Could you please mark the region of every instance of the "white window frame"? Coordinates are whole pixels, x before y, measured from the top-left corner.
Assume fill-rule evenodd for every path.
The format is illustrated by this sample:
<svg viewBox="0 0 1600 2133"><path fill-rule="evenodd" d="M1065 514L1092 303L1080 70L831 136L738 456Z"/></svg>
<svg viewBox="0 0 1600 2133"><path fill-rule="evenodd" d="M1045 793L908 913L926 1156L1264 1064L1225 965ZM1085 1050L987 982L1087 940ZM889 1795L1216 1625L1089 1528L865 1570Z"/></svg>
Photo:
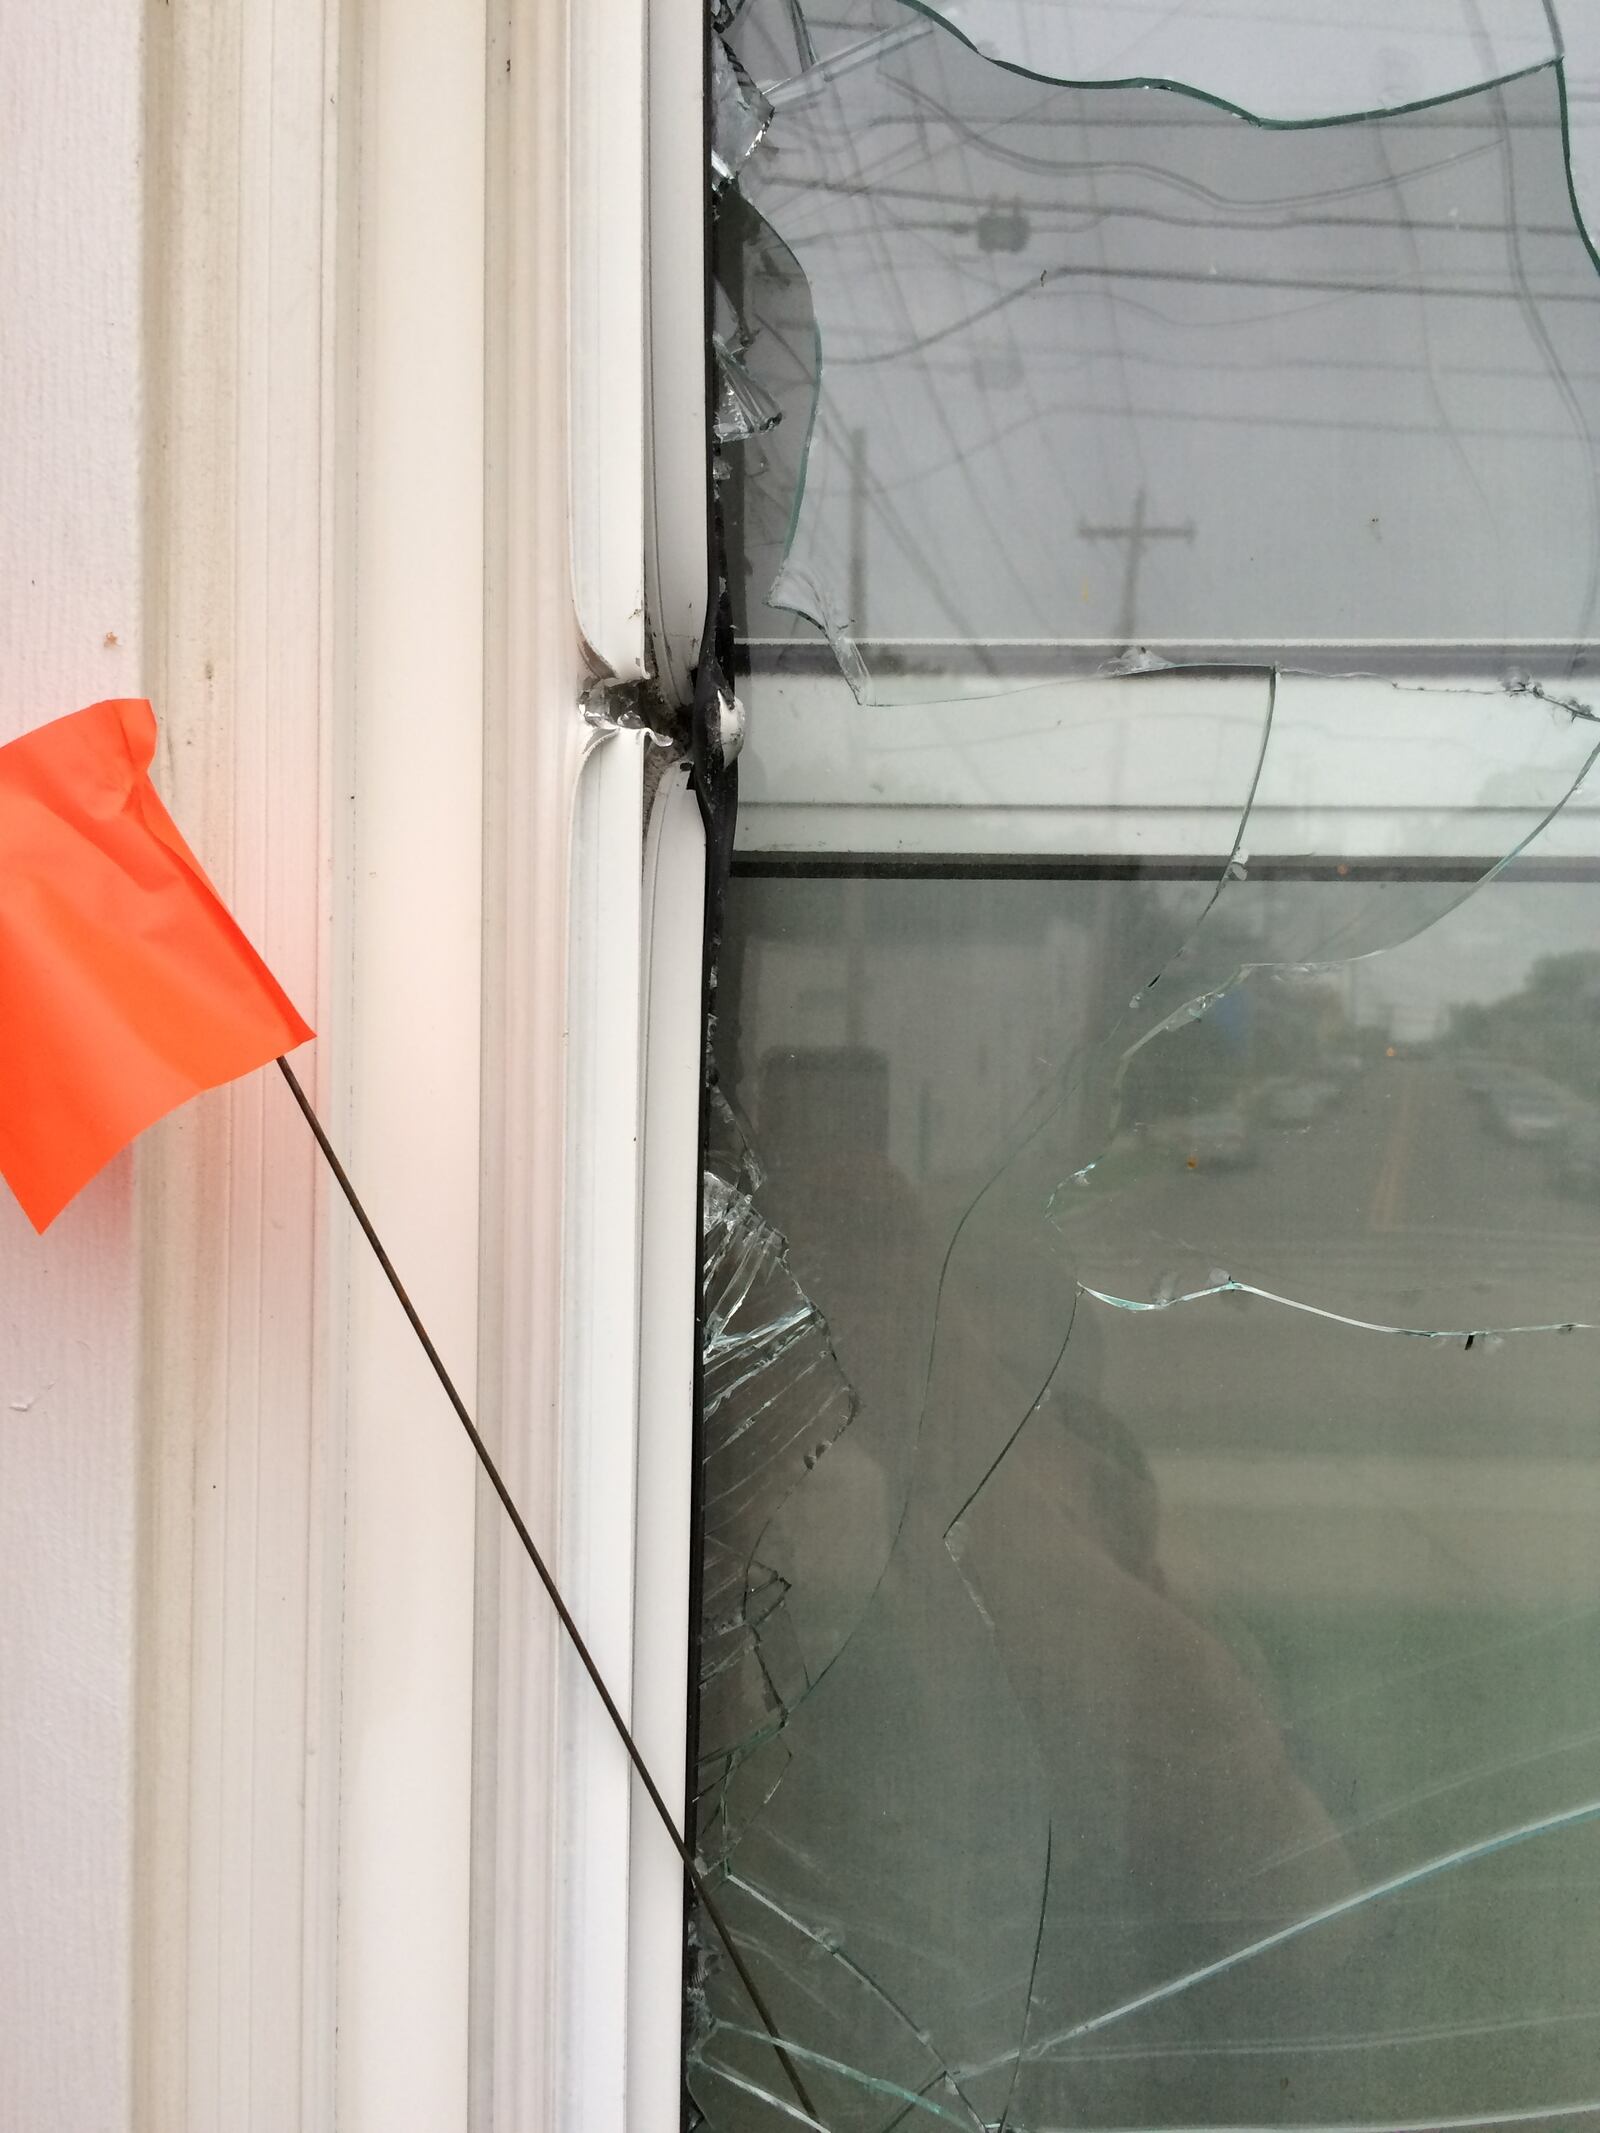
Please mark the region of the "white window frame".
<svg viewBox="0 0 1600 2133"><path fill-rule="evenodd" d="M548 1541L670 1799L683 1758L701 925L699 820L680 771L664 779L645 835L646 740L583 723L587 681L654 672L682 697L705 617L702 0L218 0L146 11L146 668L115 683L149 688L164 718L164 789L247 925L324 1033L310 1063L317 1100L539 1536ZM133 1966L134 2122L154 2133L297 2125L313 2133L430 2133L460 2125L665 2133L677 2123L681 1877L495 1517L485 1517L466 1452L270 1077L255 1077L152 1133L139 1153L140 1530Z"/></svg>
<svg viewBox="0 0 1600 2133"><path fill-rule="evenodd" d="M685 0L226 0L151 17L148 92L152 692L165 716L167 793L322 1035L301 1066L381 1231L628 1706L671 1799L682 1782L704 843L681 769L661 780L645 838L646 738L585 723L584 691L598 674L686 683L703 620L705 531L699 6ZM565 1662L545 1600L481 1503L468 1450L270 1077L253 1078L142 1149L146 1467L141 1591L135 2043L138 2123L163 2133L290 2124L343 2132L677 2124L681 1878L663 1832L642 1826L588 1687ZM665 130L644 123L665 89L677 100Z"/></svg>
<svg viewBox="0 0 1600 2133"><path fill-rule="evenodd" d="M689 1513L694 1351L704 847L697 806L680 766L660 780L647 821L643 800L651 741L619 732L586 751L570 804L570 914L565 939L568 1002L558 1418L531 1485L562 1504L554 1557L563 1588L669 1802L682 1790L687 1716ZM569 242L573 595L585 642L599 667L622 681L652 670L668 695L684 701L705 618L706 492L701 8L696 0L572 0ZM682 1872L592 1694L494 1517L499 1560L484 1586L499 1638L493 1695L480 1672L480 1714L494 1710L492 1837L480 1820L478 1957L493 1982L481 1999L479 2126L557 2124L576 2133L676 2133L681 2099ZM536 1310L517 1318L516 1257L509 1257L502 1369L533 1414L551 1326ZM510 51L507 143L527 142L538 125L535 53ZM512 357L506 404L513 434L534 435L515 410L534 368ZM511 320L529 315L513 251L501 278ZM506 188L506 235L511 245L527 182ZM519 571L513 530L508 585L527 584L534 563ZM530 1950L542 1949L543 2005L530 1971ZM508 1089L524 1082L515 1054L505 1062Z"/></svg>
<svg viewBox="0 0 1600 2133"><path fill-rule="evenodd" d="M1496 861L1533 829L1530 803L1483 804L1484 766L1502 762L1508 734L1570 723L1561 704L1507 691L1485 672L1446 673L1398 686L1372 676L1281 672L1273 681L1265 667L1247 672L1182 671L1117 677L1072 676L988 699L859 707L836 675L759 678L750 688L757 737L742 763L737 850L754 856L851 855L1159 858L1203 861L1230 852L1242 832L1254 857L1425 860L1417 834L1455 814L1462 825L1449 856ZM1540 853L1571 860L1600 853L1600 781L1588 779L1540 838ZM1273 733L1247 827L1241 818L1271 705Z"/></svg>

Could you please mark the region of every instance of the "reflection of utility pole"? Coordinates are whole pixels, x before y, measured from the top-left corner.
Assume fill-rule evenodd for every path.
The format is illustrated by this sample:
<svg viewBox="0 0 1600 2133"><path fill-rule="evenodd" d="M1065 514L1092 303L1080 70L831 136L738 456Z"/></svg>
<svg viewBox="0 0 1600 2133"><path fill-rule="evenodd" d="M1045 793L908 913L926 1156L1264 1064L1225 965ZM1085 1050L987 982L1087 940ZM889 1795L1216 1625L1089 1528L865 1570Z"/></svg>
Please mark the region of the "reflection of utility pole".
<svg viewBox="0 0 1600 2133"><path fill-rule="evenodd" d="M850 535L848 596L848 617L851 636L859 646L864 639L866 623L867 573L865 550L867 485L867 432L862 426L851 431L849 513Z"/></svg>
<svg viewBox="0 0 1600 2133"><path fill-rule="evenodd" d="M845 979L845 1044L851 1048L859 1048L865 1040L865 1010L867 985L866 952L868 883L860 876L850 876L844 881L843 916Z"/></svg>
<svg viewBox="0 0 1600 2133"><path fill-rule="evenodd" d="M817 56L800 0L787 0L791 27L802 74L817 65Z"/></svg>
<svg viewBox="0 0 1600 2133"><path fill-rule="evenodd" d="M1147 543L1161 539L1181 539L1191 543L1196 536L1193 521L1171 526L1148 523L1146 515L1146 492L1142 484L1137 492L1131 521L1125 525L1098 525L1080 520L1078 528L1080 539L1126 541L1127 549L1117 641L1125 646L1135 642L1138 588L1143 553Z"/></svg>

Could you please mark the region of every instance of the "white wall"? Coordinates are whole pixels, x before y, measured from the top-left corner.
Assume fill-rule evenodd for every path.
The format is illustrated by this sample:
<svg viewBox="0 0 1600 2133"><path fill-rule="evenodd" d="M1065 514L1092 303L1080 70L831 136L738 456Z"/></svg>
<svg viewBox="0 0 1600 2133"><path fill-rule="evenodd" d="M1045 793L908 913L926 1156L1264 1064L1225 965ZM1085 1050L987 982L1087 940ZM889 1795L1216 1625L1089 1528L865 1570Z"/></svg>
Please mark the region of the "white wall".
<svg viewBox="0 0 1600 2133"><path fill-rule="evenodd" d="M7 1194L0 1193L0 1979L0 2125L24 2133L122 2127L129 2109L133 1669L138 1331L131 1164L123 1158L39 1241ZM140 428L142 8L137 0L73 0L72 6L14 5L0 9L0 283L0 740L96 698L140 690L142 593Z"/></svg>
<svg viewBox="0 0 1600 2133"><path fill-rule="evenodd" d="M644 35L641 1L441 0L0 0L0 739L106 694L150 695L163 725L156 779L242 922L320 1029L300 1063L380 1225L546 1546L560 1554L563 1463L583 1414L562 1349L574 1194L602 1189L574 1159L568 1090L596 1078L569 1050L568 985L593 941L573 913L584 759L613 771L615 881L637 882L639 742L598 743L578 704L597 655L630 672L642 646L643 467L613 480L569 436L568 378L642 254L642 201L580 143L613 123L609 56ZM569 2029L623 2060L620 1892L557 1935L557 1746L593 1732L588 1686L562 1693L552 1616L491 1520L474 1536L473 1473L456 1426L323 1180L275 1075L256 1075L163 1121L38 1240L0 1190L0 2133L435 2133L475 2123L545 2125ZM602 366L589 383L639 397L638 292ZM656 2103L676 2097L675 1868L667 1870L665 2069ZM698 916L679 912L680 1019L696 1027ZM657 530L678 562L697 553L700 501ZM587 1568L626 1581L631 1522ZM636 1301L620 1282L591 1329L599 1342ZM699 131L677 130L689 193L699 194ZM627 1796L616 1784L609 1847L627 1845ZM587 649L574 621L574 557L584 566ZM699 380L698 315L677 369ZM570 1952L611 1932L605 1966ZM675 0L693 56L699 10Z"/></svg>

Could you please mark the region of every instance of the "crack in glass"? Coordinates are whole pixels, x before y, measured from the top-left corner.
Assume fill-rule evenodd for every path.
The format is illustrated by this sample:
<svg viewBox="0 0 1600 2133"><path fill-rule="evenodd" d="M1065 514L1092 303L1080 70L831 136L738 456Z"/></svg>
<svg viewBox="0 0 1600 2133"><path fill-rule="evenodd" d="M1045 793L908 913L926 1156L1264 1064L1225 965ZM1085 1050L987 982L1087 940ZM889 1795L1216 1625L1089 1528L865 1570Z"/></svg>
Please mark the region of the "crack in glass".
<svg viewBox="0 0 1600 2133"><path fill-rule="evenodd" d="M1593 472L1599 374L1587 331L1596 264L1579 203L1595 159L1590 92L1574 95L1542 6L1440 3L1381 42L1310 7L1091 9L1038 0L916 10L879 0L849 10L811 64L799 68L784 9L747 10L737 37L775 119L742 169L736 215L760 217L774 241L753 243L743 300L774 402L788 410L791 444L747 491L750 637L800 655L821 636L863 702L1004 690L1037 672L1237 657L1241 645L1284 646L1283 662L1340 670L1348 639L1526 646L1555 665L1589 635L1600 594L1600 491Z"/></svg>
<svg viewBox="0 0 1600 2133"><path fill-rule="evenodd" d="M1382 26L1300 0L1111 7L1105 0L745 0L714 45L719 494L752 735L718 974L713 1128L704 1193L704 1452L696 1844L812 2104L803 2109L713 1941L691 1927L689 2108L712 2133L958 2126L975 2133L1442 2133L1445 2128L1599 2124L1600 1418L1600 750L1592 649L1600 623L1600 290L1581 203L1596 196L1594 32L1520 0L1422 0Z"/></svg>

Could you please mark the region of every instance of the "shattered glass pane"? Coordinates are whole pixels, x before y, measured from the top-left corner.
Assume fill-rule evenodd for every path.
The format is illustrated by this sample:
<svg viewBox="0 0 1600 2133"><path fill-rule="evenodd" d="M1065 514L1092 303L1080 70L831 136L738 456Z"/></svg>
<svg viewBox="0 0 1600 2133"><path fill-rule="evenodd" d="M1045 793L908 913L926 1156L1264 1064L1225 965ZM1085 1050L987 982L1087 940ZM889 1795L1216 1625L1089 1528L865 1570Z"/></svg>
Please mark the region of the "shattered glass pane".
<svg viewBox="0 0 1600 2133"><path fill-rule="evenodd" d="M1600 597L1600 288L1581 213L1600 167L1595 31L1518 0L1432 0L1360 15L1303 0L750 0L720 20L761 138L717 167L717 340L773 419L723 425L719 486L749 728L717 971L706 1186L696 1842L759 2007L705 1920L695 1921L686 2067L692 2114L715 2133L958 2127L969 2133L1395 2133L1600 2123L1600 692L1590 679Z"/></svg>
<svg viewBox="0 0 1600 2133"><path fill-rule="evenodd" d="M704 1258L700 1664L697 1720L699 1844L708 1858L736 1842L746 1815L764 1805L786 1762L782 1728L832 1655L811 1580L792 1611L783 1513L788 1497L854 1420L856 1399L835 1355L828 1324L794 1279L783 1238L758 1211L752 1194L764 1180L725 1101L716 1108L718 1132L703 1185Z"/></svg>
<svg viewBox="0 0 1600 2133"><path fill-rule="evenodd" d="M782 417L782 408L751 373L737 350L719 340L713 341L717 378L717 393L712 426L715 443L723 448L774 427Z"/></svg>
<svg viewBox="0 0 1600 2133"><path fill-rule="evenodd" d="M1582 785L1597 729L1531 700L1393 691L1343 760L1404 795L1426 781L1402 762L1456 718L1455 804L1380 825L1400 852L1346 860L1303 844L1322 683L1279 693L1232 850L1182 867L820 861L751 853L735 879L722 972L721 1070L771 1168L750 1197L772 1279L760 1325L805 1324L827 1366L771 1374L779 1400L801 1381L823 1458L776 1472L765 1540L740 1540L746 1637L766 1647L744 1710L705 1751L713 1801L729 1732L756 1744L734 1824L708 1813L701 1843L726 1874L721 1895L829 2126L1128 2127L1496 2124L1600 2096L1595 1879L1600 1870L1600 1470L1594 1461L1600 1281L1600 817ZM761 2031L715 1964L690 2081L713 2128L796 2122ZM765 1416L759 1371L740 1378L741 1412ZM1318 803L1350 814L1336 759ZM1505 852L1470 842L1487 820Z"/></svg>
<svg viewBox="0 0 1600 2133"><path fill-rule="evenodd" d="M711 40L712 170L714 183L721 185L737 178L770 123L773 109L720 37L714 35Z"/></svg>
<svg viewBox="0 0 1600 2133"><path fill-rule="evenodd" d="M1362 14L1328 8L1323 0L1246 0L1228 7L1160 4L1158 0L958 0L925 0L927 13L941 21L983 57L1038 77L1068 82L1173 84L1214 98L1270 124L1289 124L1386 111L1447 97L1545 65L1557 49L1550 22L1536 0L1414 0L1394 11L1379 35Z"/></svg>
<svg viewBox="0 0 1600 2133"><path fill-rule="evenodd" d="M1063 0L961 0L941 9L865 0L811 23L814 63L800 63L789 7L757 0L731 35L775 114L727 207L718 250L751 338L751 364L784 412L791 439L740 499L752 642L824 637L860 695L872 701L985 690L1151 648L1165 658L1222 658L1274 646L1293 664L1347 669L1347 646L1475 646L1502 662L1517 645L1560 663L1593 635L1600 594L1596 260L1572 188L1593 161L1592 88L1568 86L1539 0L1431 0L1382 34L1321 5L1083 7Z"/></svg>

